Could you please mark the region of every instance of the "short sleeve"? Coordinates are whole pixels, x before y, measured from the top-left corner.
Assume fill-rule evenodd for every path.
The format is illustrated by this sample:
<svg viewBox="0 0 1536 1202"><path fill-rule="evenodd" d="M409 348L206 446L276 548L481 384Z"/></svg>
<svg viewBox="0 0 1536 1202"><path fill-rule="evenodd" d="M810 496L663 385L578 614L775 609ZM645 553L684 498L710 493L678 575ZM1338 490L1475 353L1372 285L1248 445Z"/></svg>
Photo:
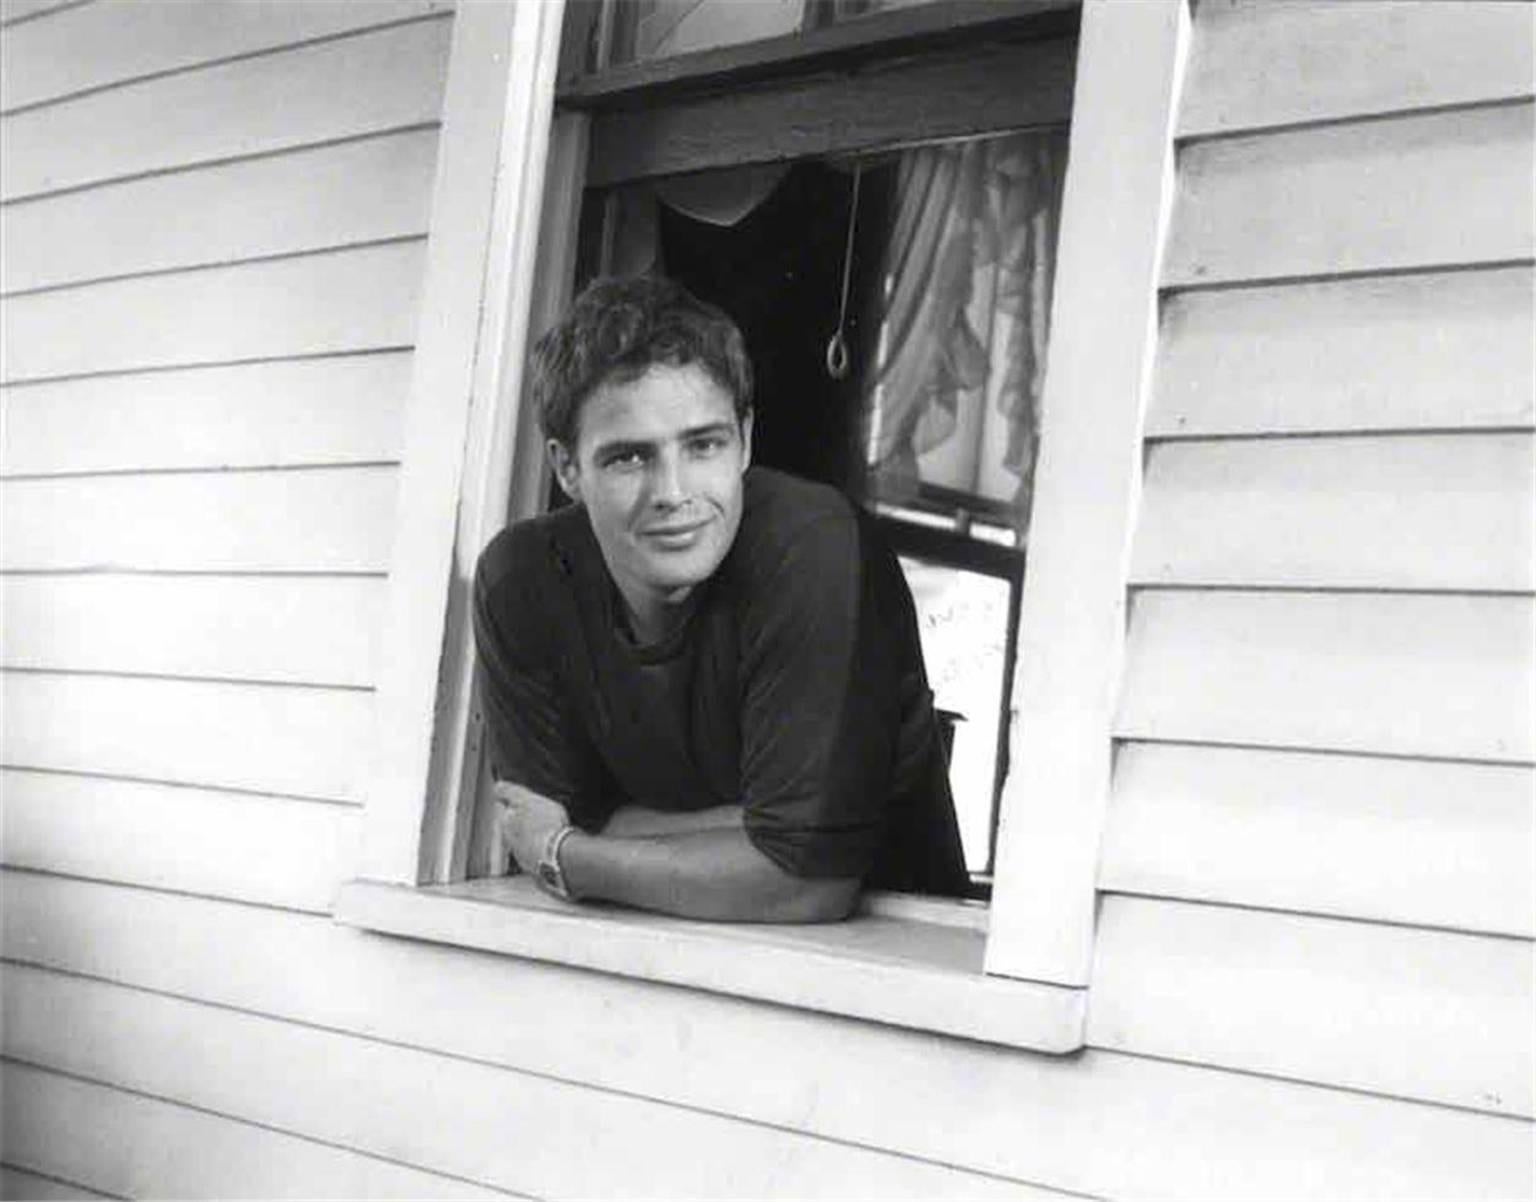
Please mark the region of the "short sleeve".
<svg viewBox="0 0 1536 1202"><path fill-rule="evenodd" d="M755 846L791 874L803 877L864 877L880 845L884 810L890 793L900 716L899 699L883 673L884 656L866 603L859 526L851 513L819 516L790 537L778 541L752 574L742 628L742 790L746 829Z"/></svg>
<svg viewBox="0 0 1536 1202"><path fill-rule="evenodd" d="M600 829L610 814L612 790L607 788L600 760L567 703L559 669L558 640L552 634L545 607L558 603L553 589L537 587L542 568L537 540L514 530L502 532L483 552L475 576L472 611L480 674L479 685L495 776L524 785L565 805L574 823L589 830Z"/></svg>

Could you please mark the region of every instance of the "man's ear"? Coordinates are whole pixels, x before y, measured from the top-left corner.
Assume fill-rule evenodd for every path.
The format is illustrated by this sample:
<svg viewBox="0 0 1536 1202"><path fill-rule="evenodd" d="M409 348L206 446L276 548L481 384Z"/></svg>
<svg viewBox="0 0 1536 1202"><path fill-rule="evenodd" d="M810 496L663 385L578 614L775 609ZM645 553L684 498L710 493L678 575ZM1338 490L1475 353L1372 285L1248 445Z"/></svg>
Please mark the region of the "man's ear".
<svg viewBox="0 0 1536 1202"><path fill-rule="evenodd" d="M743 447L743 470L750 465L752 453L753 411L749 409L740 420L739 426Z"/></svg>
<svg viewBox="0 0 1536 1202"><path fill-rule="evenodd" d="M581 501L578 469L574 454L559 440L551 438L546 442L546 454L556 479L564 493L573 501Z"/></svg>

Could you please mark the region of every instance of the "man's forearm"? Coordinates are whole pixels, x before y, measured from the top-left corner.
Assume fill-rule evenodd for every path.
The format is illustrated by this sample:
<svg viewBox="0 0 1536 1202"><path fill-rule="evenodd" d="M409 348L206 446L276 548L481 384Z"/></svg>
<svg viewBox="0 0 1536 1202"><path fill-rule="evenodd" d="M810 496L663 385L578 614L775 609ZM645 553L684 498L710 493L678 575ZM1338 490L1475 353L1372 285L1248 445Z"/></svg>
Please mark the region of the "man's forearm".
<svg viewBox="0 0 1536 1202"><path fill-rule="evenodd" d="M620 838L575 832L563 842L560 857L565 878L577 896L599 898L645 909L687 917L727 921L786 922L837 921L848 915L858 894L857 879L802 879L785 871L756 848L740 826L642 838Z"/></svg>
<svg viewBox="0 0 1536 1202"><path fill-rule="evenodd" d="M621 838L637 838L694 833L715 830L739 830L743 828L743 808L739 805L722 805L694 811L663 811L637 805L624 805L617 809L601 832L605 836Z"/></svg>

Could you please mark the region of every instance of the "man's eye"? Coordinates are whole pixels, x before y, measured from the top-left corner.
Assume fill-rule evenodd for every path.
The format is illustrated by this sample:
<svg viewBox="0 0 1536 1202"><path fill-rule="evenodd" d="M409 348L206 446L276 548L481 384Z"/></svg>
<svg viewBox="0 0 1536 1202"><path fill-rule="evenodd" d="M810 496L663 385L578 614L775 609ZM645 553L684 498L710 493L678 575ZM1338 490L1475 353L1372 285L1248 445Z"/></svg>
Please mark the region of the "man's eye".
<svg viewBox="0 0 1536 1202"><path fill-rule="evenodd" d="M639 469L644 465L645 459L643 452L636 450L616 453L606 458L602 463L604 468L622 471L630 471Z"/></svg>
<svg viewBox="0 0 1536 1202"><path fill-rule="evenodd" d="M694 455L705 456L713 455L724 449L728 444L728 439L721 435L707 435L691 440L689 446Z"/></svg>

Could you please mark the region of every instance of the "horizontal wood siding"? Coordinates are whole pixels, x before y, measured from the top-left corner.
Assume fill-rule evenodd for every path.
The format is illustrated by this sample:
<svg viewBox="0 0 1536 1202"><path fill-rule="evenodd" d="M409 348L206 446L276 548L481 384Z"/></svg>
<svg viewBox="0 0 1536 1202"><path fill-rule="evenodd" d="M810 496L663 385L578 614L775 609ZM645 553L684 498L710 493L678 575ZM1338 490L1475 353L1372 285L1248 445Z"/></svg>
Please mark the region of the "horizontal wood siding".
<svg viewBox="0 0 1536 1202"><path fill-rule="evenodd" d="M1012 1183L741 1121L434 1053L14 965L7 972L4 1002L26 1018L6 1030L5 1054L155 1096L181 1098L200 1108L461 1177L536 1196L629 1197L661 1187L669 1198L718 1198L738 1195L837 1198L853 1193L884 1198L1049 1198ZM453 1123L422 1123L419 1105L424 1081L438 1096L457 1099ZM70 1030L112 1031L89 1044L68 1037Z"/></svg>
<svg viewBox="0 0 1536 1202"><path fill-rule="evenodd" d="M1528 766L1215 747L1199 744L1126 742L1120 747L1101 875L1103 887L1119 892L1375 919L1387 922L1530 937L1536 932L1536 777Z"/></svg>
<svg viewBox="0 0 1536 1202"><path fill-rule="evenodd" d="M89 672L138 673L366 688L375 678L377 616L383 599L384 580L375 577L68 573L0 576L0 603L5 615L6 634L0 667ZM131 624L120 620L125 611L136 616Z"/></svg>
<svg viewBox="0 0 1536 1202"><path fill-rule="evenodd" d="M1529 97L1533 90L1533 39L1536 35L1536 15L1528 4L1483 0L1417 0L1413 3L1341 3L1331 0L1203 0L1196 14L1195 42L1180 120L1181 134L1191 136Z"/></svg>
<svg viewBox="0 0 1536 1202"><path fill-rule="evenodd" d="M3 331L7 347L6 382L217 363L238 360L316 355L407 347L413 342L422 259L420 240L134 278L11 297L4 306Z"/></svg>
<svg viewBox="0 0 1536 1202"><path fill-rule="evenodd" d="M1117 758L1100 868L1101 908L1089 1009L1090 1045L1515 1116L1530 1147L1536 854L1533 554L1532 163L1532 9L1526 5L1220 1L1196 5L1138 523L1131 551L1128 643L1116 720Z"/></svg>
<svg viewBox="0 0 1536 1202"><path fill-rule="evenodd" d="M426 206L437 141L436 129L425 128L132 180L62 195L45 202L0 207L0 239L7 248L0 285L7 294L92 280L426 235Z"/></svg>
<svg viewBox="0 0 1536 1202"><path fill-rule="evenodd" d="M12 1061L1 1064L6 1086L3 1133L6 1155L80 1181L108 1195L122 1197L207 1197L269 1199L343 1199L502 1198L501 1192L218 1115Z"/></svg>
<svg viewBox="0 0 1536 1202"><path fill-rule="evenodd" d="M1533 604L1529 597L1459 595L1144 589L1135 594L1117 730L1125 738L1227 743L1525 763L1536 760L1536 723L1530 686Z"/></svg>
<svg viewBox="0 0 1536 1202"><path fill-rule="evenodd" d="M4 170L3 200L14 201L123 178L438 122L451 23L437 18L295 47L286 50L146 79L0 117Z"/></svg>
<svg viewBox="0 0 1536 1202"><path fill-rule="evenodd" d="M0 605L4 611L0 859L70 889L96 880L179 907L225 898L224 919L258 913L325 924L339 883L356 872L405 405L412 368L451 22L440 0L368 0L349 3L91 3L38 14L6 29L0 68L4 364L0 393ZM154 1081L117 1066L85 1063L38 1042L4 1065L4 1159L19 1170L117 1196L495 1197L496 1188L410 1163L389 1137L338 1147L306 1116L286 1130L259 1107L228 1115L202 1086L218 1079L215 1057L178 1055L167 1038L154 1054L177 1058L191 1079ZM67 1021L80 1047L114 1048L137 995L129 991ZM8 1031L59 1019L47 991L19 993L18 968L4 967ZM298 1027L314 1046L312 1071L334 1082L330 1105L341 1115L369 1083L327 1075L333 1036ZM260 1062L269 1088L293 1080L286 1051L259 1039L239 1052ZM266 970L303 979L321 969L300 954ZM226 964L239 964L239 933L224 921ZM158 953L170 963L187 947L171 934Z"/></svg>
<svg viewBox="0 0 1536 1202"><path fill-rule="evenodd" d="M1189 145L1180 154L1178 210L1170 237L1164 283L1173 286L1383 270L1399 270L1527 260L1533 256L1533 105L1522 103L1290 131Z"/></svg>
<svg viewBox="0 0 1536 1202"><path fill-rule="evenodd" d="M181 0L138 0L132 8L119 4L89 4L9 31L0 52L0 113L73 95L215 62L283 50L294 45L451 11L451 0L349 0L344 4L281 4L272 8L246 0L202 0L189 7Z"/></svg>
<svg viewBox="0 0 1536 1202"><path fill-rule="evenodd" d="M1157 438L1214 435L1531 428L1536 418L1536 348L1531 337L1536 282L1529 267L1361 278L1308 284L1175 293L1165 299L1155 387L1146 432Z"/></svg>
<svg viewBox="0 0 1536 1202"><path fill-rule="evenodd" d="M9 671L0 676L4 699L3 738L5 765L246 790L343 801L361 802L373 698L369 691L191 680L178 678Z"/></svg>
<svg viewBox="0 0 1536 1202"><path fill-rule="evenodd" d="M43 477L0 482L4 541L0 562L9 571L122 570L256 572L379 572L387 570L396 475L393 467L374 466L243 472L195 471L160 474L131 473L78 477Z"/></svg>
<svg viewBox="0 0 1536 1202"><path fill-rule="evenodd" d="M596 1091L631 1095L642 1113L655 1101L991 1175L1106 1196L1174 1196L1200 1199L1386 1197L1466 1199L1520 1196L1532 1187L1530 1126L1514 1119L1107 1051L1058 1058L930 1037L726 997L354 932L320 918L11 871L3 876L4 955L16 960L260 1016L345 1032L591 1087L594 1107L607 1104ZM501 1142L485 1156L497 1180L519 1182L541 1171L541 1156L501 1123ZM417 1115L451 1114L473 1130L483 1094L452 1093L440 1104L421 1100L421 1080L414 1076ZM111 1056L118 1038L104 1034L102 1044L80 1055ZM878 1194L848 1177L841 1196ZM417 1148L438 1136L423 1131L409 1136ZM486 1078L494 1090L533 1088ZM282 970L295 962L314 967L303 974ZM123 1004L124 1021L142 1010ZM241 1088L215 1081L199 1088Z"/></svg>
<svg viewBox="0 0 1536 1202"><path fill-rule="evenodd" d="M45 1177L6 1165L0 1165L0 1198L37 1200L52 1199L85 1199L104 1198L109 1196L51 1177ZM3 1079L4 1065L0 1063L0 1079Z"/></svg>
<svg viewBox="0 0 1536 1202"><path fill-rule="evenodd" d="M1536 493L1532 477L1536 441L1528 434L1453 434L1415 436L1187 441L1151 446L1147 459L1142 512L1131 564L1131 578L1136 583L1350 587L1520 592L1536 585Z"/></svg>
<svg viewBox="0 0 1536 1202"><path fill-rule="evenodd" d="M53 10L67 8L84 2L84 0L0 0L0 27L10 27Z"/></svg>
<svg viewBox="0 0 1536 1202"><path fill-rule="evenodd" d="M1218 1064L1529 1118L1532 1110L1532 980L1536 967L1529 941L1115 895L1105 900L1097 941L1089 1039L1094 1046L1129 1049L1195 1063Z"/></svg>
<svg viewBox="0 0 1536 1202"><path fill-rule="evenodd" d="M401 417L410 376L409 351L382 352L70 379L0 389L0 405L6 417L6 438L0 445L0 476L8 477L159 469L236 468L390 462L398 458Z"/></svg>
<svg viewBox="0 0 1536 1202"><path fill-rule="evenodd" d="M223 791L191 786L6 768L0 774L6 804L0 816L0 839L5 863L15 867L328 914L339 882L352 871L361 819L357 807L260 794Z"/></svg>

